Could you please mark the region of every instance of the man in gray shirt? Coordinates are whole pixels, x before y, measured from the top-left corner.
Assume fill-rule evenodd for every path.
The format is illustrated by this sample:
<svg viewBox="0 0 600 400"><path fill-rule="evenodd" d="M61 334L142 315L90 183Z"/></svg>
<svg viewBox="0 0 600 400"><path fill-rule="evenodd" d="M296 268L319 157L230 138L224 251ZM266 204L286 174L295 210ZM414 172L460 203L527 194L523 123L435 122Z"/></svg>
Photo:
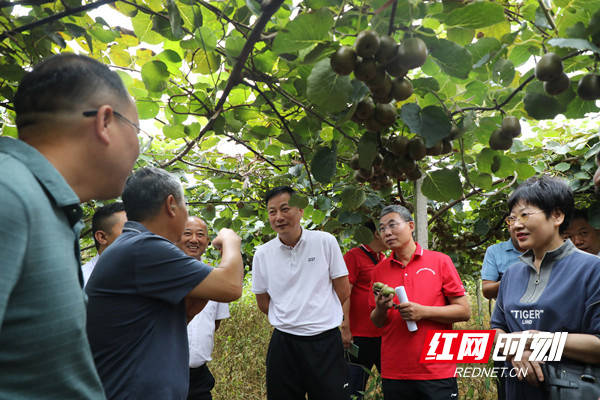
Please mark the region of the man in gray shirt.
<svg viewBox="0 0 600 400"><path fill-rule="evenodd" d="M47 59L24 76L15 96L14 103L19 139L0 137L0 322L0 399L104 399L105 395L93 361L86 333L86 317L80 265L78 237L81 228L79 203L94 199L110 199L119 195L139 153L136 107L118 75L91 58L69 54L61 54Z"/></svg>

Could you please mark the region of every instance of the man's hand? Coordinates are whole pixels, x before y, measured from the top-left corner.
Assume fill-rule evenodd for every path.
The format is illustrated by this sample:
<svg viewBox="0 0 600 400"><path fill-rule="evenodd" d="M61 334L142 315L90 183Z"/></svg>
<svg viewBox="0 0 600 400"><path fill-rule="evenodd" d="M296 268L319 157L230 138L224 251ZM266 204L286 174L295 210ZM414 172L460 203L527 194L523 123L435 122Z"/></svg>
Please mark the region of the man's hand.
<svg viewBox="0 0 600 400"><path fill-rule="evenodd" d="M379 292L375 294L376 306L378 308L386 311L394 306L393 300L394 296L393 294L388 295L388 296L383 295L381 292Z"/></svg>
<svg viewBox="0 0 600 400"><path fill-rule="evenodd" d="M226 228L222 228L219 232L217 236L213 239L212 244L217 250L221 251L224 243L231 245L236 244L239 246L241 243L241 238L233 230Z"/></svg>
<svg viewBox="0 0 600 400"><path fill-rule="evenodd" d="M525 350L522 356L521 361L516 361L513 357L509 358L511 363L513 367L517 369L517 376L519 380L525 379L529 384L538 387L544 380L544 376L541 367L540 362L534 361L529 361L529 358L532 353L532 350ZM525 377L520 371L527 371Z"/></svg>
<svg viewBox="0 0 600 400"><path fill-rule="evenodd" d="M404 320L413 321L418 321L426 317L424 307L418 303L410 302L405 302L407 303L402 303L396 306L401 315Z"/></svg>
<svg viewBox="0 0 600 400"><path fill-rule="evenodd" d="M348 324L342 324L341 327L341 335L344 349L348 349L350 346L352 342L352 335Z"/></svg>

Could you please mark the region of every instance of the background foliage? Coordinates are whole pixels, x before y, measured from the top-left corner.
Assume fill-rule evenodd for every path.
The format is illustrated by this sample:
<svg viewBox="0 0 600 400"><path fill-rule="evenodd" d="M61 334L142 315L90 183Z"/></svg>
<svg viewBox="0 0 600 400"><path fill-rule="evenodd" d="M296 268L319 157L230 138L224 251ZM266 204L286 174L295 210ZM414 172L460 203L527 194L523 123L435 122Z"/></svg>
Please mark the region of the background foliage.
<svg viewBox="0 0 600 400"><path fill-rule="evenodd" d="M587 40L586 30L593 13L600 8L600 0L555 0L551 5L538 0L458 2L410 0L386 1L309 0L301 2L238 0L211 2L191 0L84 1L79 0L0 2L0 94L2 134L16 136L11 102L19 79L28 68L50 54L71 51L91 55L116 69L137 101L140 119L151 135L139 135L143 152L136 166L157 165L179 175L186 185L191 211L202 215L215 230L229 226L243 235L247 264L255 246L273 236L260 201L268 186L291 183L301 191L296 202L305 206L306 226L333 232L344 246L369 237L360 223L376 214L381 204L395 202L413 207L414 185L401 180L380 191L354 180L349 160L358 153L367 166L393 135L420 136L429 144L448 136L451 123L459 126L465 133L454 141L451 154L427 157L418 163L425 176L423 191L430 199L428 207L432 247L451 254L462 274L476 275L484 248L503 235L501 225L506 194L519 182L537 173L547 172L567 178L575 191L588 195L598 141L595 101L583 101L574 94L578 79L596 68L597 48ZM424 66L408 73L416 92L407 100L395 103L400 117L392 128L371 135L350 119L355 105L368 93L365 85L349 76L335 76L329 65L329 56L341 45L353 45L357 33L367 28L392 36L398 42L409 36L419 36L426 41L430 54ZM556 97L547 96L532 75L535 60L548 50L563 56L565 70L571 78L571 89ZM499 126L503 115L514 115L530 127L507 152L489 149L489 134ZM125 24L93 11L103 4L122 15ZM225 143L235 143L242 151L234 152ZM589 204L589 195L579 201Z"/></svg>

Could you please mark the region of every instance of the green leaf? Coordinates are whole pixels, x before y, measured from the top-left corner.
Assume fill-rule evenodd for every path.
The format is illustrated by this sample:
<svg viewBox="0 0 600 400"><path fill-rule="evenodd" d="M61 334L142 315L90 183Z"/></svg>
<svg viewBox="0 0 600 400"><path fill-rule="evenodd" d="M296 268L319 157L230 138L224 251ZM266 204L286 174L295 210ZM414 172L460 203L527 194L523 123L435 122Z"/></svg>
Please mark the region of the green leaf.
<svg viewBox="0 0 600 400"><path fill-rule="evenodd" d="M516 167L515 169L517 173L520 180L525 180L530 177L535 176L536 172L535 168L528 164L524 163L517 163Z"/></svg>
<svg viewBox="0 0 600 400"><path fill-rule="evenodd" d="M277 54L294 52L326 40L329 38L329 30L333 27L334 21L329 11L325 8L316 12L308 14L301 14L287 24L277 35L273 43L273 51Z"/></svg>
<svg viewBox="0 0 600 400"><path fill-rule="evenodd" d="M366 195L362 189L350 186L345 188L341 194L342 204L343 208L348 210L352 210L356 209L362 205L366 199Z"/></svg>
<svg viewBox="0 0 600 400"><path fill-rule="evenodd" d="M151 91L158 92L162 91L166 88L167 84L167 80L169 77L169 73L166 65L161 61L151 61L144 64L141 71L142 79L147 89Z"/></svg>
<svg viewBox="0 0 600 400"><path fill-rule="evenodd" d="M481 28L493 25L497 23L505 21L504 12L504 7L499 3L484 1L475 2L461 8L457 8L448 14L444 19L445 24L449 26L459 26L465 28L470 28L474 29Z"/></svg>
<svg viewBox="0 0 600 400"><path fill-rule="evenodd" d="M421 125L419 133L423 138L427 147L431 147L441 140L445 138L449 135L451 127L450 119L446 113L441 107L433 106L429 106L421 110Z"/></svg>
<svg viewBox="0 0 600 400"><path fill-rule="evenodd" d="M359 225L355 228L354 232L353 237L357 242L362 244L366 244L370 243L373 239L373 233L370 229L365 226L361 225Z"/></svg>
<svg viewBox="0 0 600 400"><path fill-rule="evenodd" d="M313 68L307 80L307 96L310 101L324 111L331 113L342 111L350 101L353 91L353 87L348 76L341 76L336 74L331 68L329 59L324 59L317 63Z"/></svg>
<svg viewBox="0 0 600 400"><path fill-rule="evenodd" d="M458 172L457 170L440 169L427 174L423 182L422 189L423 194L430 199L438 201L449 201L458 199L462 196L463 192Z"/></svg>
<svg viewBox="0 0 600 400"><path fill-rule="evenodd" d="M24 76L25 72L19 65L13 64L0 64L0 77L9 81L20 81L23 76Z"/></svg>
<svg viewBox="0 0 600 400"><path fill-rule="evenodd" d="M453 28L448 28L447 33L447 39L451 41L464 46L472 42L475 32L473 29L464 28L460 27L455 27Z"/></svg>
<svg viewBox="0 0 600 400"><path fill-rule="evenodd" d="M152 119L158 114L159 110L159 106L156 102L148 100L137 100L136 104L138 112L138 116L140 120Z"/></svg>
<svg viewBox="0 0 600 400"><path fill-rule="evenodd" d="M369 170L377 154L377 134L372 132L365 132L359 141L358 146L359 162L359 166L364 169Z"/></svg>
<svg viewBox="0 0 600 400"><path fill-rule="evenodd" d="M541 93L529 92L524 96L524 107L530 116L538 120L547 119L552 119L557 115L566 111L566 108L555 98Z"/></svg>
<svg viewBox="0 0 600 400"><path fill-rule="evenodd" d="M308 204L308 199L304 196L301 195L296 192L294 193L293 193L288 204L289 206L293 207L297 207L301 209L307 208Z"/></svg>
<svg viewBox="0 0 600 400"><path fill-rule="evenodd" d="M571 164L563 162L561 162L554 167L557 171L564 172L570 169L571 165Z"/></svg>
<svg viewBox="0 0 600 400"><path fill-rule="evenodd" d="M401 109L400 116L402 120L409 128L411 132L416 133L420 132L421 124L420 107L415 103L409 103L403 105Z"/></svg>
<svg viewBox="0 0 600 400"><path fill-rule="evenodd" d="M312 158L311 165L311 172L317 181L325 184L330 182L336 174L336 159L337 155L335 142L332 148L326 147L319 147Z"/></svg>
<svg viewBox="0 0 600 400"><path fill-rule="evenodd" d="M165 136L172 139L176 139L186 137L186 135L184 129L182 125L165 125L163 128L163 132Z"/></svg>
<svg viewBox="0 0 600 400"><path fill-rule="evenodd" d="M232 35L227 39L225 49L228 57L230 57L234 59L238 57L242 50L246 42L246 39L240 36Z"/></svg>
<svg viewBox="0 0 600 400"><path fill-rule="evenodd" d="M515 76L515 69L513 64L511 61L504 59L498 59L494 65L492 73L492 77L494 81L500 84L505 87L510 86Z"/></svg>
<svg viewBox="0 0 600 400"><path fill-rule="evenodd" d="M361 223L363 219L361 214L353 212L347 211L342 211L339 216L339 221L344 224L356 224Z"/></svg>
<svg viewBox="0 0 600 400"><path fill-rule="evenodd" d="M440 86L437 80L433 78L427 77L429 78L421 78L413 79L411 82L415 91L425 93L430 91L433 92L437 92L440 90Z"/></svg>
<svg viewBox="0 0 600 400"><path fill-rule="evenodd" d="M165 40L159 34L153 31L153 23L151 17L147 14L139 12L132 20L132 24L135 33L141 42L145 42L149 44L158 44L163 42Z"/></svg>
<svg viewBox="0 0 600 400"><path fill-rule="evenodd" d="M498 158L500 162L498 170L494 172L494 176L495 175L501 178L505 178L513 175L516 168L516 164L510 157L503 155L499 155Z"/></svg>
<svg viewBox="0 0 600 400"><path fill-rule="evenodd" d="M482 172L489 173L493 172L491 168L493 161L494 157L497 155L496 151L492 150L488 148L484 148L477 156L477 163L478 169Z"/></svg>
<svg viewBox="0 0 600 400"><path fill-rule="evenodd" d="M178 9L176 4L174 0L167 0L167 5L169 20L171 26L171 30L174 38L179 39L183 37L184 33L182 27L182 20L179 9Z"/></svg>
<svg viewBox="0 0 600 400"><path fill-rule="evenodd" d="M600 48L595 45L584 39L560 38L556 38L555 39L551 39L547 42L552 46L564 48L571 48L579 50L590 50L600 55Z"/></svg>
<svg viewBox="0 0 600 400"><path fill-rule="evenodd" d="M472 68L472 55L467 49L453 42L444 39L440 39L436 41L431 41L432 45L430 47L431 56L444 72L451 76L462 79L466 79Z"/></svg>

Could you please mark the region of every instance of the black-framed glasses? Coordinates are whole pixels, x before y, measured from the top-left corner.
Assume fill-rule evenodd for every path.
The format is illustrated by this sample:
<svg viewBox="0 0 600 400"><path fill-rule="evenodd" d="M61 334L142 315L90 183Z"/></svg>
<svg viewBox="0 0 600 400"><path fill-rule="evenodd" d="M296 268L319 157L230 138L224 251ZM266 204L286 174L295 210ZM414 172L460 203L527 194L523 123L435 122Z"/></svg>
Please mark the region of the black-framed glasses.
<svg viewBox="0 0 600 400"><path fill-rule="evenodd" d="M113 110L113 114L120 119L134 127L136 130L136 135L140 133L140 132L148 136L148 137L152 137L149 133L145 131L137 124L133 122L120 113L116 111ZM92 117L97 115L98 111L99 110L92 110L88 111L84 111L83 114L86 117Z"/></svg>

